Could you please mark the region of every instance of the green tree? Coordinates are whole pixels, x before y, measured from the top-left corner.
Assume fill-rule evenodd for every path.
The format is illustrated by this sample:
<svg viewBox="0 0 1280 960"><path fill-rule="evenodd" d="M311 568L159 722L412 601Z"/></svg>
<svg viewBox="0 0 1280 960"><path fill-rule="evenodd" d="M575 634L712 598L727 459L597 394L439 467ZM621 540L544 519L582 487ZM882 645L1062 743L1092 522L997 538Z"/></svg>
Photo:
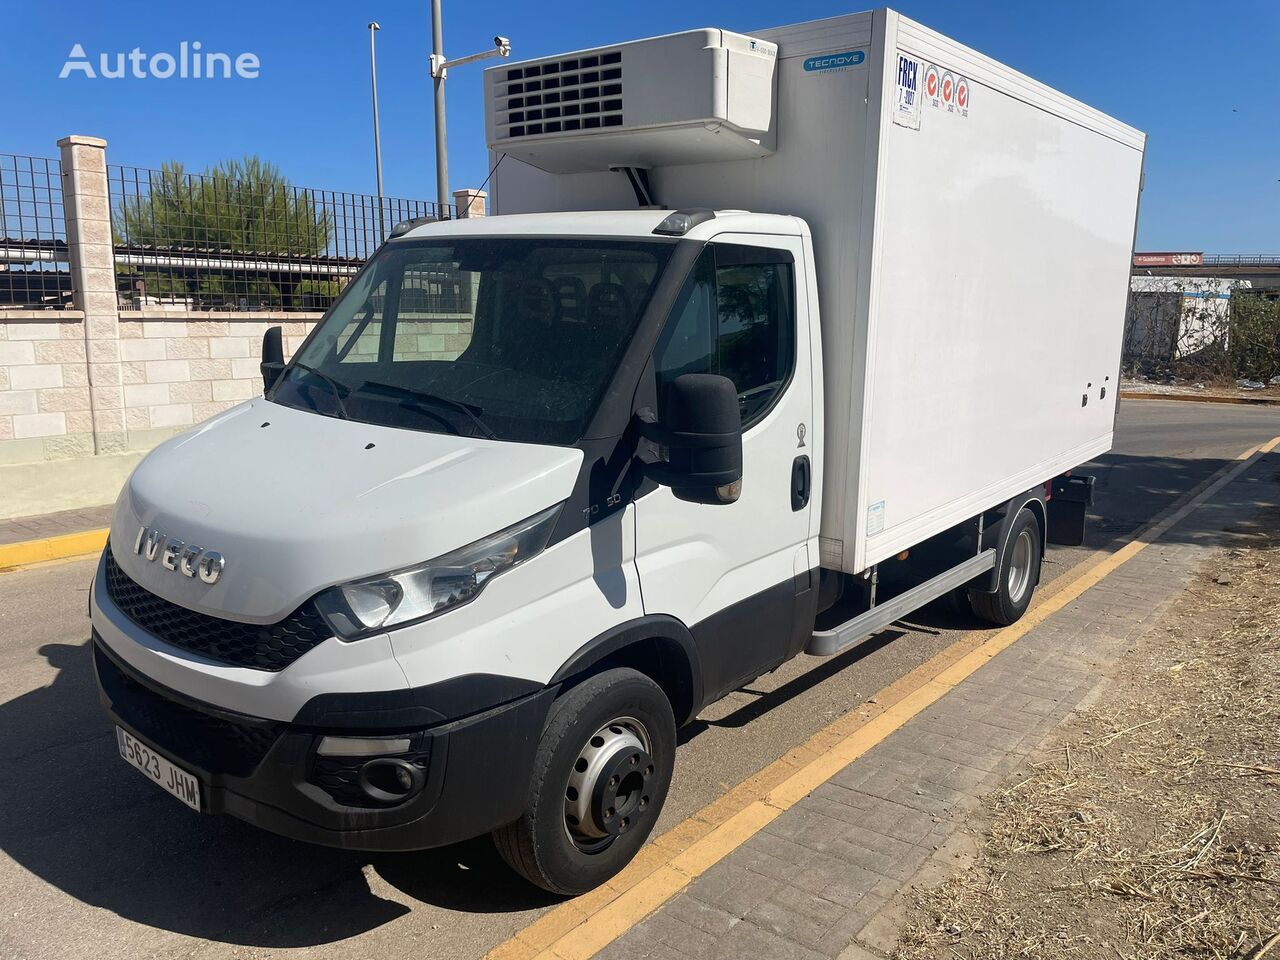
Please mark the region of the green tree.
<svg viewBox="0 0 1280 960"><path fill-rule="evenodd" d="M316 205L309 193L291 186L275 166L255 156L218 163L197 174L188 174L182 164L171 161L152 174L146 189L124 197L113 216L117 244L141 252L212 259L233 256L318 256L327 250L333 231L332 214ZM139 268L134 279L143 279L148 293L163 295L198 295L225 301L243 297L280 304L279 274L221 265L215 262L195 268L169 267Z"/></svg>
<svg viewBox="0 0 1280 960"><path fill-rule="evenodd" d="M1273 377L1280 375L1280 301L1269 299L1260 293L1238 290L1231 299L1231 336L1229 347L1232 375L1266 383Z"/></svg>

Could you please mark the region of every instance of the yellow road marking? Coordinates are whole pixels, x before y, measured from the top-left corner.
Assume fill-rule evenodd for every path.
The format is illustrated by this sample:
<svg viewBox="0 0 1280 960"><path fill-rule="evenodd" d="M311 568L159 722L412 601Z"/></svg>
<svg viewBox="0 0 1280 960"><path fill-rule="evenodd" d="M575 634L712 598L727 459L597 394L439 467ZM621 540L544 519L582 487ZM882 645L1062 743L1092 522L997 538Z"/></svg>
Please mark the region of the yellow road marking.
<svg viewBox="0 0 1280 960"><path fill-rule="evenodd" d="M852 710L648 845L627 868L599 889L555 907L486 955L486 960L587 960L667 902L686 886L807 795L937 701L998 654L1130 560L1247 469L1257 457L1276 449L1278 438L1250 448L1141 528L1133 539L1112 553L1088 557L1046 586L1037 603L1017 623L992 634L970 633L882 690L856 712Z"/></svg>
<svg viewBox="0 0 1280 960"><path fill-rule="evenodd" d="M66 559L99 552L103 549L109 532L107 528L87 531L15 543L0 545L0 571L49 561Z"/></svg>

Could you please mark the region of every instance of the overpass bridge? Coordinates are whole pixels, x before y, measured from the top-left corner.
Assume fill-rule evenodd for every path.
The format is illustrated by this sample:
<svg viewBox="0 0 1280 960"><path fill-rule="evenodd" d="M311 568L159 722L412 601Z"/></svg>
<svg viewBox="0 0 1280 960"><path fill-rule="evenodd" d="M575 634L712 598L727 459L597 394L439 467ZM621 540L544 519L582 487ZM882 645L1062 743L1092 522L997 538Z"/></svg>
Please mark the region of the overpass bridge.
<svg viewBox="0 0 1280 960"><path fill-rule="evenodd" d="M1135 252L1132 273L1141 276L1204 277L1238 281L1249 281L1254 289L1274 298L1280 297L1280 255L1179 253L1151 253Z"/></svg>

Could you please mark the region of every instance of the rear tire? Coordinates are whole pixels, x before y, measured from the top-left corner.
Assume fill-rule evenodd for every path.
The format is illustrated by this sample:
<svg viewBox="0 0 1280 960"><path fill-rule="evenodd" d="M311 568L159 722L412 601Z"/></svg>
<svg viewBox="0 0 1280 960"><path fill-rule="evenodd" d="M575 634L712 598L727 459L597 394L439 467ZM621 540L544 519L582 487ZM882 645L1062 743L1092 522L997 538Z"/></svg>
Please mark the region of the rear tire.
<svg viewBox="0 0 1280 960"><path fill-rule="evenodd" d="M997 575L998 589L993 593L968 590L969 602L974 614L983 620L1001 626L1010 625L1022 617L1029 605L1039 580L1042 555L1042 541L1038 520L1030 509L1023 507L1015 517L1003 551L997 560Z"/></svg>
<svg viewBox="0 0 1280 960"><path fill-rule="evenodd" d="M537 750L524 814L515 822L492 832L495 845L502 858L517 872L536 885L559 895L578 895L599 886L623 869L644 844L665 802L673 771L676 731L672 708L664 692L648 677L632 669L612 669L596 675L567 691L554 703Z"/></svg>

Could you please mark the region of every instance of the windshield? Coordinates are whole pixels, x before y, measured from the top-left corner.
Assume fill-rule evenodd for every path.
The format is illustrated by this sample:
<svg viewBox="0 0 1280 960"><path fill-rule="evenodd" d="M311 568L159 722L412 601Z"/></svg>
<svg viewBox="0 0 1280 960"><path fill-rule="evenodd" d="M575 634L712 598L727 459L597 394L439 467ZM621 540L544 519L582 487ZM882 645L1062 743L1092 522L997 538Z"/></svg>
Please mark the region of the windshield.
<svg viewBox="0 0 1280 960"><path fill-rule="evenodd" d="M566 445L580 439L622 356L674 245L668 242L541 237L432 240L389 243L353 281L272 389L271 400L335 417L417 430Z"/></svg>

